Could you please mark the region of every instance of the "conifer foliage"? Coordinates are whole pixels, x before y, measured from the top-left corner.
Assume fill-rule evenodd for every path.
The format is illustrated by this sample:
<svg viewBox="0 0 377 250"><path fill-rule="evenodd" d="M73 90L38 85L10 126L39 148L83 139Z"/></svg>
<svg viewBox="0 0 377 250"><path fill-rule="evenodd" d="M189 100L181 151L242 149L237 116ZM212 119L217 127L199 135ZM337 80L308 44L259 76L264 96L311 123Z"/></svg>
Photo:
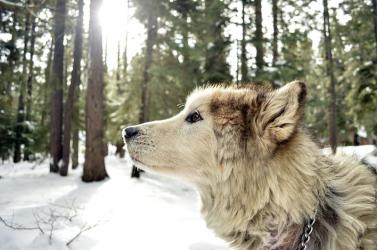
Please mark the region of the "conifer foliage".
<svg viewBox="0 0 377 250"><path fill-rule="evenodd" d="M116 55L112 56L114 49L108 48L109 41L99 19L99 12L102 5L115 4L113 0L24 0L0 0L0 156L3 161L10 160L17 162L50 159L50 172L65 176L70 174L70 167L77 168L83 163L83 180L88 182L102 180L107 177L104 158L106 154L115 154L123 158L126 154L120 130L126 126L169 117L178 112L187 95L196 87L208 84L231 83L243 84L253 82L260 84L271 82L275 87L296 79L307 81L309 93L304 124L319 140L323 146L330 145L334 153L338 144L352 144L354 130L365 127L371 144L377 133L377 53L377 0L356 0L326 1L302 0L294 1L270 0L266 1L256 0L125 0L120 7L125 12L122 27L128 27L123 37L116 44ZM135 167L131 176L139 177L140 173ZM141 24L137 28L133 27L135 23ZM140 40L136 47L134 39Z"/></svg>

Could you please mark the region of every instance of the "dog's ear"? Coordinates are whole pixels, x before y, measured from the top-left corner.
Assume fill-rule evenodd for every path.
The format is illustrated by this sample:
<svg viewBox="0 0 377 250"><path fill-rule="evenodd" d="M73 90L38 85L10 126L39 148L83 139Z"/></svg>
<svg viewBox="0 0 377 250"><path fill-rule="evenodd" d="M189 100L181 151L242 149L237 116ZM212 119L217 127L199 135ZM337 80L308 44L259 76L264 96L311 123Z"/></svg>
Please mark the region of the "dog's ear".
<svg viewBox="0 0 377 250"><path fill-rule="evenodd" d="M300 81L296 81L289 83L282 87L265 95L258 96L260 104L259 124L262 134L268 137L278 143L288 140L294 132L302 115L304 108L306 93L306 86L304 82Z"/></svg>

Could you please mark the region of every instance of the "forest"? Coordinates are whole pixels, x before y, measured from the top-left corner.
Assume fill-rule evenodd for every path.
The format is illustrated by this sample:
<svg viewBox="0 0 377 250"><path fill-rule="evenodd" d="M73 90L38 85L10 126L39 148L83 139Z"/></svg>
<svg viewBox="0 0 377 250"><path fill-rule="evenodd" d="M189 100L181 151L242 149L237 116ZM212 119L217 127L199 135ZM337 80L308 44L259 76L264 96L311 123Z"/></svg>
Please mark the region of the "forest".
<svg viewBox="0 0 377 250"><path fill-rule="evenodd" d="M0 0L0 250L37 250L102 249L229 250L228 246L207 228L197 208L198 194L191 186L138 169L133 165L122 139L122 129L129 126L170 117L181 111L186 98L195 88L217 84L242 86L251 83L278 88L294 80L300 80L306 83L308 95L302 124L325 154L345 153L354 156L367 165L377 167L377 0L73 0Z"/></svg>
<svg viewBox="0 0 377 250"><path fill-rule="evenodd" d="M75 0L0 0L0 154L3 161L10 160L14 162L50 159L50 171L66 176L71 166L74 170L79 164L79 154L85 155L83 180L88 182L107 178L104 159L108 153L108 145L115 145L115 153L121 157L125 154L120 130L125 126L168 117L176 113L187 96L195 87L216 83L236 84L255 83L279 86L296 79L305 80L309 89L309 98L306 108L304 123L321 145L330 145L335 153L336 145L351 145L355 143L354 138L360 129L368 143L376 142L377 126L377 19L376 0L302 0L298 1L266 0L215 1L211 0L127 0L121 1Z"/></svg>

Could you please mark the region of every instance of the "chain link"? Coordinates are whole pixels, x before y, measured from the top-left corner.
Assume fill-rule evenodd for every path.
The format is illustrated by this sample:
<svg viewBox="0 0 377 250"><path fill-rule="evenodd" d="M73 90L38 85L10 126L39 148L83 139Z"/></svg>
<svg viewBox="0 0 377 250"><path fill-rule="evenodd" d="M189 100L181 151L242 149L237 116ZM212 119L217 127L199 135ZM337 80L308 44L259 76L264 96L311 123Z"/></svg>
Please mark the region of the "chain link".
<svg viewBox="0 0 377 250"><path fill-rule="evenodd" d="M313 215L308 221L304 228L304 229L303 233L301 237L301 241L297 249L298 250L307 250L307 247L310 240L310 236L313 230L314 225L316 221L316 217L317 211L316 209Z"/></svg>

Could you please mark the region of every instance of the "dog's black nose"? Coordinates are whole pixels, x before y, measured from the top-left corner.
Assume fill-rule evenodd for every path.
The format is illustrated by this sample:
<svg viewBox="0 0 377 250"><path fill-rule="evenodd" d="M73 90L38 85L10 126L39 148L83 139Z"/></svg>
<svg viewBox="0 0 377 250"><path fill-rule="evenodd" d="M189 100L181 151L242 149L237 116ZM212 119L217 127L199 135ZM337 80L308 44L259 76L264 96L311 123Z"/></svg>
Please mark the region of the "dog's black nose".
<svg viewBox="0 0 377 250"><path fill-rule="evenodd" d="M128 127L124 129L123 133L124 139L129 139L135 136L139 133L139 129L135 127Z"/></svg>

